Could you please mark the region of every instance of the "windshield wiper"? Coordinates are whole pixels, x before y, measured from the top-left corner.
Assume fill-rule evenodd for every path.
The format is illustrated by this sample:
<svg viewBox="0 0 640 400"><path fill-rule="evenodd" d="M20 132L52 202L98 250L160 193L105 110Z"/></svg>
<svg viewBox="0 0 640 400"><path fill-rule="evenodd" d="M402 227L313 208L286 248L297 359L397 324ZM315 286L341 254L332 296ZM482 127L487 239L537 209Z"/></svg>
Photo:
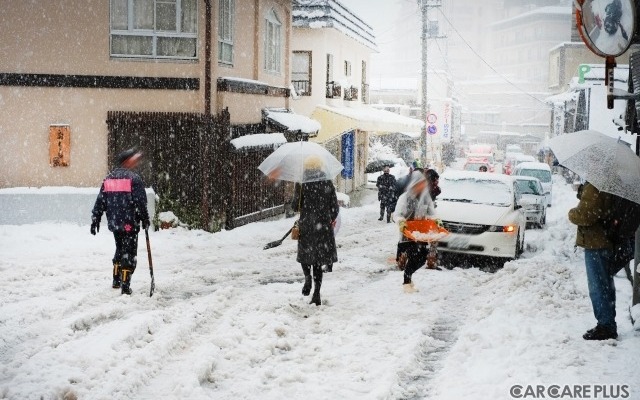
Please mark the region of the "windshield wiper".
<svg viewBox="0 0 640 400"><path fill-rule="evenodd" d="M442 201L459 202L467 203L471 203L474 201L467 199L455 199L443 198Z"/></svg>

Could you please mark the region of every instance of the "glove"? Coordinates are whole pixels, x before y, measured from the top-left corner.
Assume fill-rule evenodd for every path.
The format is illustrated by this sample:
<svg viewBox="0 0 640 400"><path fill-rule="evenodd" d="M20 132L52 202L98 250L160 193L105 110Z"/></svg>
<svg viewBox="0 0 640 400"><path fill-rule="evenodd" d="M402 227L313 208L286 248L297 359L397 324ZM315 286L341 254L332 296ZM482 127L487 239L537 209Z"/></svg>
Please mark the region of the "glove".
<svg viewBox="0 0 640 400"><path fill-rule="evenodd" d="M148 229L150 225L150 221L148 220L144 220L140 223L142 223L142 226L143 230L147 230Z"/></svg>
<svg viewBox="0 0 640 400"><path fill-rule="evenodd" d="M442 220L438 218L439 219L435 219L435 221L436 225L440 227L444 227Z"/></svg>
<svg viewBox="0 0 640 400"><path fill-rule="evenodd" d="M400 219L398 223L400 232L403 233L406 226L406 219Z"/></svg>
<svg viewBox="0 0 640 400"><path fill-rule="evenodd" d="M90 230L90 232L92 235L96 235L97 232L99 232L100 226L100 220L96 218L92 218L92 222Z"/></svg>

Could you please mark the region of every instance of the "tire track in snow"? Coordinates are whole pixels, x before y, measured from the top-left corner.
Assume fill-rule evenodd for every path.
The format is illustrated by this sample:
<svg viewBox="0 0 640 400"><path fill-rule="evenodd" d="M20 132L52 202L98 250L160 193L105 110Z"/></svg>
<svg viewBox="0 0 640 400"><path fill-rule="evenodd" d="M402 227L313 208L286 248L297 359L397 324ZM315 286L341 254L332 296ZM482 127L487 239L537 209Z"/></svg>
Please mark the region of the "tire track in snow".
<svg viewBox="0 0 640 400"><path fill-rule="evenodd" d="M446 358L448 352L458 339L458 328L464 323L467 305L470 299L471 283L467 282L465 276L460 276L460 281L456 288L450 292L456 294L443 302L438 302L445 305L438 317L432 322L430 327L426 327L421 333L425 336L418 345L414 360L404 369L398 373L398 387L394 388L389 399L420 400L428 399L432 394L433 388L431 382L439 373L439 369Z"/></svg>

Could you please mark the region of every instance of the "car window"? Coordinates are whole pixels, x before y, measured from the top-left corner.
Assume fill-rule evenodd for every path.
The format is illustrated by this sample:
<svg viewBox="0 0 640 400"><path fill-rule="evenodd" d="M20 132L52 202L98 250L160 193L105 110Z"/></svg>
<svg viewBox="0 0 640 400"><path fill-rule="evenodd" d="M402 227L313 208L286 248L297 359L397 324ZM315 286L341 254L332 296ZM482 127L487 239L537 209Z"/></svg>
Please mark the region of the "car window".
<svg viewBox="0 0 640 400"><path fill-rule="evenodd" d="M520 194L528 194L541 195L542 189L539 182L534 181L530 180L517 180L516 185L517 189Z"/></svg>
<svg viewBox="0 0 640 400"><path fill-rule="evenodd" d="M442 176L439 185L442 191L441 201L462 202L467 203L493 205L494 206L507 207L512 205L513 195L511 188L506 183L496 180L476 179L472 178L456 179L450 179Z"/></svg>
<svg viewBox="0 0 640 400"><path fill-rule="evenodd" d="M551 182L551 174L549 171L538 169L521 169L515 174L518 175L525 176L529 176L537 178L542 182Z"/></svg>

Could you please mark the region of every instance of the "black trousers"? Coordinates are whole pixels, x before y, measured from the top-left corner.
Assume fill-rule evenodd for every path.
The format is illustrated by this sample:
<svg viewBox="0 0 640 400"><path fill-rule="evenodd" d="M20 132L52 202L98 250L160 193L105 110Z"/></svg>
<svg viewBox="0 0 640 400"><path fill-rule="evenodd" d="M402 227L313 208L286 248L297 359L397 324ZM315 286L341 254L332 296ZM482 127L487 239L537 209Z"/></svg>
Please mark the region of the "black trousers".
<svg viewBox="0 0 640 400"><path fill-rule="evenodd" d="M116 247L113 263L119 263L121 268L126 268L132 271L135 270L137 262L138 236L138 232L113 232L114 236Z"/></svg>
<svg viewBox="0 0 640 400"><path fill-rule="evenodd" d="M389 219L394 210L393 203L381 201L380 204L380 216L383 217L386 209L387 215Z"/></svg>
<svg viewBox="0 0 640 400"><path fill-rule="evenodd" d="M406 266L404 270L404 275L405 279L410 279L414 272L420 268L425 265L428 256L429 250L429 245L420 243L412 242L406 242L403 245L403 250L407 255L407 262Z"/></svg>

